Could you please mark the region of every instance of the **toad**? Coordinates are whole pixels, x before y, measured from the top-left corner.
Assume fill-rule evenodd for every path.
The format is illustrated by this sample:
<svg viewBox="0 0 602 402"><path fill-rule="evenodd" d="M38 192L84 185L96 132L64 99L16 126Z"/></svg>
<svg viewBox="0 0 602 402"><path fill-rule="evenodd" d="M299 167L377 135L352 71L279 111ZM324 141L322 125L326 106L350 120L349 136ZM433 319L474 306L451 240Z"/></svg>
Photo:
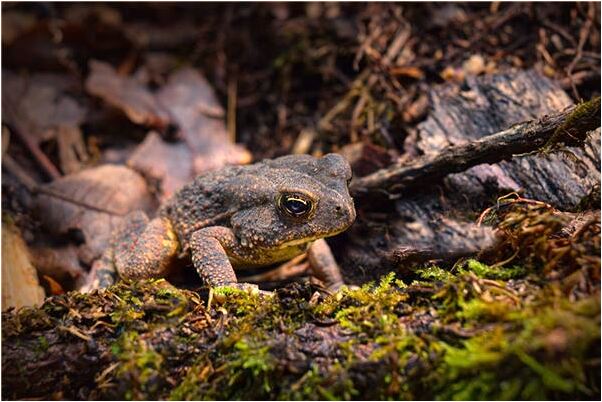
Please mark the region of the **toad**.
<svg viewBox="0 0 602 402"><path fill-rule="evenodd" d="M121 278L132 280L165 277L181 258L190 258L195 269L206 284L212 287L225 286L246 287L237 283L236 270L269 265L287 260L306 252L314 273L332 291L344 284L337 264L324 238L344 232L355 220L354 204L348 190L351 173L350 165L338 154L328 154L320 158L304 155L290 155L245 166L230 166L199 176L180 190L160 208L156 217L150 220L141 210L131 213L113 234L110 246L94 268L97 274L97 286L106 286L103 282L116 270Z"/></svg>

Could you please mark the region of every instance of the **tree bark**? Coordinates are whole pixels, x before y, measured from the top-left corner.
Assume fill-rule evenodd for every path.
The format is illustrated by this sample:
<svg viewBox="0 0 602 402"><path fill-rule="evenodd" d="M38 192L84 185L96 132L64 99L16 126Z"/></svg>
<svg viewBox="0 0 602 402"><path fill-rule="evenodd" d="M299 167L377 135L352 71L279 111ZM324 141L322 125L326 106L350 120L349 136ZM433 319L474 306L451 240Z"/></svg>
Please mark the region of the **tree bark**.
<svg viewBox="0 0 602 402"><path fill-rule="evenodd" d="M533 71L519 71L499 75L470 78L462 85L450 84L433 88L429 94L430 111L427 117L406 140L406 153L421 155L414 162L390 167L354 180L352 190L359 213L357 221L345 235L345 241L334 240L347 282L362 283L392 270L408 274L411 264L429 260L452 261L460 256L474 254L494 244L497 237L489 227L476 225L477 218L483 210L495 204L498 197L517 191L521 196L544 201L562 210L573 210L600 180L600 132L596 129L580 147L569 146L566 152L524 154L545 146L558 130L575 136L600 125L600 100L594 102L587 115L571 113L578 110L566 93L555 83ZM559 137L563 141L576 145L565 137ZM582 121L587 124L573 124Z"/></svg>
<svg viewBox="0 0 602 402"><path fill-rule="evenodd" d="M409 190L413 187L438 180L450 174L462 172L473 166L485 163L492 164L507 160L517 155L533 152L546 147L551 141L568 143L579 145L585 141L588 133L600 127L600 96L584 103L572 106L565 110L536 120L516 124L505 130L462 145L450 146L435 155L427 155L409 164L389 167L354 181L351 186L351 193L387 190L392 193L398 193Z"/></svg>

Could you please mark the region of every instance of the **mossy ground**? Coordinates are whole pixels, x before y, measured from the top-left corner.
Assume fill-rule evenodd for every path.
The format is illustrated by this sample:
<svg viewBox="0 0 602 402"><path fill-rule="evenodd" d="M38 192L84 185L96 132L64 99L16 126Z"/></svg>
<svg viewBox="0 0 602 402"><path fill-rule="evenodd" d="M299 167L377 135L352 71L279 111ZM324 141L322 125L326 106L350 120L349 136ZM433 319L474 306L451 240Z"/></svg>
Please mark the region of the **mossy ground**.
<svg viewBox="0 0 602 402"><path fill-rule="evenodd" d="M412 277L397 278L393 273L358 289L347 289L330 296L319 295L311 285L293 284L276 291L273 297L223 288L207 307L208 294L176 289L163 280L119 285L86 295L73 293L48 299L42 307L3 314L3 398L226 399L600 399L600 237L599 218L565 235L560 234L570 219L541 204L516 199L499 205L487 219L505 233L505 242L479 260L463 260L447 271L434 265L415 269Z"/></svg>

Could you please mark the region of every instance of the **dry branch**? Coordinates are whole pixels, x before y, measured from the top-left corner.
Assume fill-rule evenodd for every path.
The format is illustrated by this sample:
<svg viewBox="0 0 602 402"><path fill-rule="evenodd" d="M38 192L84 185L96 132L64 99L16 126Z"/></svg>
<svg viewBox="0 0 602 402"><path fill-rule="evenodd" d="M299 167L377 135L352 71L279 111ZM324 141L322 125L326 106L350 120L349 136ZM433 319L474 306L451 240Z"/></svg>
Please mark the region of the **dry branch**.
<svg viewBox="0 0 602 402"><path fill-rule="evenodd" d="M543 147L547 148L554 143L578 144L585 139L586 133L600 127L600 98L598 97L587 102L573 106L553 115L543 117L539 119L517 124L505 130L462 145L450 146L435 155L427 155L409 164L392 166L353 181L351 185L351 192L356 195L370 192L381 191L391 194L397 194L427 183L439 180L450 174L462 172L474 166L485 163L494 164L511 158L516 155L535 151Z"/></svg>

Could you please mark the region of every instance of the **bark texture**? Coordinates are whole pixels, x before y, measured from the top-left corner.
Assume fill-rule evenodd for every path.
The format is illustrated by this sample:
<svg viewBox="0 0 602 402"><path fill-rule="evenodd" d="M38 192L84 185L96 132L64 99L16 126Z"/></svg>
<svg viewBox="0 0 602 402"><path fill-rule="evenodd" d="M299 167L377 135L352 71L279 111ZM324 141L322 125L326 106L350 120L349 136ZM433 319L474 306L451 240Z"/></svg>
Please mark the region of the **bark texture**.
<svg viewBox="0 0 602 402"><path fill-rule="evenodd" d="M409 262L448 258L475 253L494 244L496 235L487 227L479 227L474 223L482 210L494 204L497 198L512 192L548 203L562 210L572 210L599 180L600 152L600 131L594 129L582 147L567 147L565 152L524 154L544 146L558 133L564 132L575 110L569 97L560 87L534 71L523 71L468 79L462 86L446 85L435 88L429 93L430 111L425 121L419 124L416 143L411 145L422 157L403 166L386 169L356 180L352 188L364 213L348 234L350 240L342 253L348 268L348 281L367 275L377 277L386 271L396 268L403 270ZM588 130L599 126L599 99L596 112L588 120ZM376 211L388 210L386 215Z"/></svg>

